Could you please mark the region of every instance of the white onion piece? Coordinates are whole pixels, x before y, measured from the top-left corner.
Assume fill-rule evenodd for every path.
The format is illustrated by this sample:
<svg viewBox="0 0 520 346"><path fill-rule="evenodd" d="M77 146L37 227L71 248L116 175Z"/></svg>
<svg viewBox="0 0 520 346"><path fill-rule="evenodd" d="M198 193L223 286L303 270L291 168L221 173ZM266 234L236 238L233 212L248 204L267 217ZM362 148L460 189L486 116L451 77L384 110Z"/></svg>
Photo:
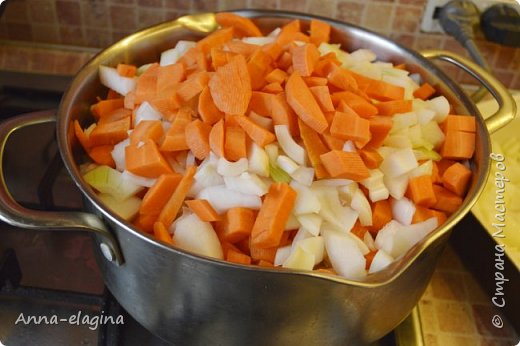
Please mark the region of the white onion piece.
<svg viewBox="0 0 520 346"><path fill-rule="evenodd" d="M248 171L263 177L269 177L269 158L265 150L253 142L251 145L248 156Z"/></svg>
<svg viewBox="0 0 520 346"><path fill-rule="evenodd" d="M263 196L268 192L269 186L261 179L257 175L248 173L249 172L244 172L238 176L224 176L224 180L225 184L228 189L236 191L247 194L250 194L258 196Z"/></svg>
<svg viewBox="0 0 520 346"><path fill-rule="evenodd" d="M99 66L99 76L101 84L111 89L124 96L126 96L129 92L134 90L136 85L136 77L124 77L120 75L115 68L106 66Z"/></svg>
<svg viewBox="0 0 520 346"><path fill-rule="evenodd" d="M220 242L213 228L209 222L201 221L196 214L192 213L193 214L184 215L175 222L175 229L174 233L176 246L182 249L201 255L220 259L224 258Z"/></svg>
<svg viewBox="0 0 520 346"><path fill-rule="evenodd" d="M126 168L126 158L125 149L130 143L130 139L128 138L116 144L113 149L111 153L111 155L115 163L116 167L117 170L121 172L125 170Z"/></svg>
<svg viewBox="0 0 520 346"><path fill-rule="evenodd" d="M231 208L238 207L242 207L254 209L260 209L262 202L259 196L241 193L241 192L231 190L222 185L212 186L202 189L197 196L198 199L206 199L217 212L217 213L221 214Z"/></svg>
<svg viewBox="0 0 520 346"><path fill-rule="evenodd" d="M134 124L134 129L141 121L146 120L161 120L162 118L162 114L158 111L151 105L147 102L145 101L138 107L135 113Z"/></svg>
<svg viewBox="0 0 520 346"><path fill-rule="evenodd" d="M305 165L305 156L306 158L305 149L301 146L295 142L290 133L287 125L274 125L275 133L279 144L283 151L292 159L296 162L301 165Z"/></svg>
<svg viewBox="0 0 520 346"><path fill-rule="evenodd" d="M225 176L237 176L247 171L248 169L248 161L246 158L242 158L235 162L231 162L226 160L225 158L221 157L218 162L217 167L217 171L220 175Z"/></svg>
<svg viewBox="0 0 520 346"><path fill-rule="evenodd" d="M354 239L347 235L333 230L328 229L322 231L325 242L325 247L330 261L335 271L342 276L348 279L357 280L363 279L367 275L365 268L366 260Z"/></svg>
<svg viewBox="0 0 520 346"><path fill-rule="evenodd" d="M369 274L377 272L384 269L394 261L394 259L383 250L379 249L376 253L373 259L372 260L369 270Z"/></svg>
<svg viewBox="0 0 520 346"><path fill-rule="evenodd" d="M150 187L154 185L157 180L156 178L149 178L136 175L126 170L125 169L122 173L122 178L126 181L133 183L133 184L145 187Z"/></svg>
<svg viewBox="0 0 520 346"><path fill-rule="evenodd" d="M313 235L315 236L319 235L321 226L323 220L319 215L314 213L309 213L311 214L305 214L297 215L296 217L298 221L302 228L303 228Z"/></svg>
<svg viewBox="0 0 520 346"><path fill-rule="evenodd" d="M410 225L416 210L415 204L412 201L405 197L398 200L394 199L390 201L393 219L394 219L404 225Z"/></svg>

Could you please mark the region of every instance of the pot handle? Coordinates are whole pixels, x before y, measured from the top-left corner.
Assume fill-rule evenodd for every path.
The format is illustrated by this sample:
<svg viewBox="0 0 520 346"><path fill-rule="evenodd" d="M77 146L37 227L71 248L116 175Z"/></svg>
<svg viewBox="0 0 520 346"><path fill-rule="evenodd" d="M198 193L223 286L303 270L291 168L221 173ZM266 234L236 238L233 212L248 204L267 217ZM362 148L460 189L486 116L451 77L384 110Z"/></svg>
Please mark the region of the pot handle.
<svg viewBox="0 0 520 346"><path fill-rule="evenodd" d="M491 74L475 63L452 52L440 50L427 50L419 52L425 57L429 59L439 59L453 64L467 72L475 78L489 91L499 104L499 110L485 120L486 126L489 132L493 133L506 125L515 118L517 106L507 89Z"/></svg>
<svg viewBox="0 0 520 346"><path fill-rule="evenodd" d="M102 221L96 215L84 212L66 212L42 211L27 209L16 202L10 193L6 184L3 169L3 160L7 141L12 133L22 128L35 125L52 122L56 120L54 111L42 111L14 117L0 123L0 160L1 164L0 175L0 220L17 227L34 229L69 231L86 231L95 233L102 239L100 247L103 254L106 258L120 266L124 261L118 242Z"/></svg>

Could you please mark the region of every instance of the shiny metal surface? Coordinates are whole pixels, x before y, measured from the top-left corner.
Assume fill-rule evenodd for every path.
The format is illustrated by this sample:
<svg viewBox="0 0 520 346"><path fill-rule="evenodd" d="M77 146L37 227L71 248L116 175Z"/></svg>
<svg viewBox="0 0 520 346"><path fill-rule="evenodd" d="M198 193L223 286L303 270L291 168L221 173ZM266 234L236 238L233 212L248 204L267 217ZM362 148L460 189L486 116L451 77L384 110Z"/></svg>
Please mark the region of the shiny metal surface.
<svg viewBox="0 0 520 346"><path fill-rule="evenodd" d="M283 345L297 343L304 345L324 344L328 345L365 344L380 338L393 329L408 315L423 293L448 238L452 226L468 212L480 193L489 171L489 136L484 121L475 106L457 85L433 64L422 56L376 34L352 25L321 18L333 25L331 40L340 43L347 49L370 48L381 60L405 64L411 72L418 73L448 99L458 114L473 114L477 119L477 144L475 158L471 163L474 173L473 183L461 209L443 225L385 270L370 276L363 282L356 282L316 272L301 272L236 265L191 254L158 242L107 210L89 186L83 182L77 165L85 159L71 129L74 119L85 125L93 121L88 106L104 91L97 78L98 66L124 62L139 65L158 60L160 52L174 46L179 39L199 39L217 27L213 14L201 14L158 25L129 36L97 55L79 72L62 101L57 120L57 134L60 151L67 169L85 196L87 210L103 220L119 243L126 261L119 267L107 261L99 250L96 255L108 288L126 310L138 321L155 334L175 344L190 345L211 344L234 345ZM301 18L304 30L312 16L283 12L243 10L236 13L253 18L266 33L294 18ZM96 238L98 247L103 240Z"/></svg>

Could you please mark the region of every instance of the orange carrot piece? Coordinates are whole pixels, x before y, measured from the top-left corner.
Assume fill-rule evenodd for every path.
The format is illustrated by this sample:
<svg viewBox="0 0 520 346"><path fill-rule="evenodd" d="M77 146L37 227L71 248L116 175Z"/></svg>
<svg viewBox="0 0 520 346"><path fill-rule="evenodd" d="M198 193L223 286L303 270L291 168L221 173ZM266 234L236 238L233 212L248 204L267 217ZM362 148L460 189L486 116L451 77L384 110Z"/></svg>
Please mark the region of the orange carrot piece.
<svg viewBox="0 0 520 346"><path fill-rule="evenodd" d="M318 133L322 133L329 126L326 119L318 104L312 95L312 93L307 86L300 75L295 71L289 78L286 84L286 98L288 103L298 116L302 120L310 127Z"/></svg>
<svg viewBox="0 0 520 346"><path fill-rule="evenodd" d="M254 210L247 208L240 207L236 207L228 210L224 217L222 238L231 243L236 243L244 239L248 238L251 234L254 222L255 222L256 214Z"/></svg>
<svg viewBox="0 0 520 346"><path fill-rule="evenodd" d="M320 159L320 155L327 153L329 150L323 142L319 135L302 121L299 118L298 122L300 135L304 145L306 149L306 152L313 167L314 167L316 176L319 179L324 178L328 176L328 174Z"/></svg>
<svg viewBox="0 0 520 346"><path fill-rule="evenodd" d="M392 127L393 122L390 117L380 116L376 116L369 118L371 135L372 137L369 143L365 146L376 149L380 147L383 143L390 131Z"/></svg>
<svg viewBox="0 0 520 346"><path fill-rule="evenodd" d="M312 74L315 64L319 61L320 54L316 46L312 42L304 45L295 47L292 51L292 64L294 71L298 72L302 76L309 76Z"/></svg>
<svg viewBox="0 0 520 346"><path fill-rule="evenodd" d="M408 188L408 192L413 202L417 205L425 207L431 207L436 204L437 200L433 188L433 183L432 179L430 175L424 175L416 177L409 179Z"/></svg>
<svg viewBox="0 0 520 346"><path fill-rule="evenodd" d="M345 90L354 90L358 89L357 82L347 70L334 64L330 66L332 69L329 73L327 77L330 84L340 89Z"/></svg>
<svg viewBox="0 0 520 346"><path fill-rule="evenodd" d="M192 47L186 51L182 57L177 61L184 65L187 71L186 74L189 75L190 73L197 72L208 71L208 66L206 56L200 49L196 47Z"/></svg>
<svg viewBox="0 0 520 346"><path fill-rule="evenodd" d="M114 121L106 122L99 122L90 134L89 141L92 146L103 145L113 145L118 143L128 137L128 130L130 130L130 116L122 119Z"/></svg>
<svg viewBox="0 0 520 346"><path fill-rule="evenodd" d="M274 263L275 258L278 247L264 248L257 246L250 241L250 255L253 260L258 261L262 261L262 260L267 262Z"/></svg>
<svg viewBox="0 0 520 346"><path fill-rule="evenodd" d="M369 120L360 117L351 111L351 113L335 112L334 118L330 127L330 133L336 137L345 140L352 140L361 148L365 146L371 139L370 126Z"/></svg>
<svg viewBox="0 0 520 346"><path fill-rule="evenodd" d="M248 265L251 264L251 257L247 255L229 248L226 254L226 260L229 262Z"/></svg>
<svg viewBox="0 0 520 346"><path fill-rule="evenodd" d="M375 256L379 250L375 249L377 250L372 250L366 254L364 256L366 261L365 264L365 269L368 270L369 270L370 267Z"/></svg>
<svg viewBox="0 0 520 346"><path fill-rule="evenodd" d="M347 70L348 74L350 74L356 81L359 89L365 91L369 87L371 82L373 79L357 73L352 71L353 70Z"/></svg>
<svg viewBox="0 0 520 346"><path fill-rule="evenodd" d="M191 75L186 81L182 82L177 91L177 95L181 100L186 102L201 93L203 89L207 86L210 79L209 74L204 71L200 71L202 72L197 72Z"/></svg>
<svg viewBox="0 0 520 346"><path fill-rule="evenodd" d="M432 161L432 180L434 184L442 184L442 178L440 174L439 173L438 162L434 161Z"/></svg>
<svg viewBox="0 0 520 346"><path fill-rule="evenodd" d="M106 99L115 99L120 98L123 96L121 95L112 89L109 89L106 96Z"/></svg>
<svg viewBox="0 0 520 346"><path fill-rule="evenodd" d="M245 58L240 55L235 57L227 64L217 69L214 75L210 78L209 85L211 95L215 104L220 111L230 114L245 114L252 94L251 82Z"/></svg>
<svg viewBox="0 0 520 346"><path fill-rule="evenodd" d="M186 107L179 109L179 110L174 118L171 126L168 130L161 146L161 151L175 151L188 150L189 148L186 141L185 130L186 126L191 122L193 111Z"/></svg>
<svg viewBox="0 0 520 346"><path fill-rule="evenodd" d="M163 174L173 173L172 169L158 149L157 144L152 139L148 139L140 146L135 144L127 146L125 149L125 155L126 169L130 172L137 175L149 178L157 178Z"/></svg>
<svg viewBox="0 0 520 346"><path fill-rule="evenodd" d="M282 47L289 43L293 42L294 40L294 34L299 33L301 32L300 27L300 20L296 19L283 26L281 29L281 31L278 36L276 42Z"/></svg>
<svg viewBox="0 0 520 346"><path fill-rule="evenodd" d="M95 118L98 119L103 117L109 114L115 110L118 109L122 108L124 105L124 99L122 98L114 98L116 99L112 99L102 100L91 106L91 111Z"/></svg>
<svg viewBox="0 0 520 346"><path fill-rule="evenodd" d="M209 143L211 151L219 157L225 157L225 127L224 120L222 119L217 122L217 123L213 125L209 135Z"/></svg>
<svg viewBox="0 0 520 346"><path fill-rule="evenodd" d="M102 165L106 165L115 168L115 163L112 157L111 153L114 147L113 145L102 145L98 146L95 146L91 148L88 152L89 157L96 163Z"/></svg>
<svg viewBox="0 0 520 346"><path fill-rule="evenodd" d="M332 93L331 98L334 104L340 104L340 101L343 101L350 107L360 116L366 118L376 115L378 111L377 107L372 104L362 97L352 92L348 91L344 91L340 92Z"/></svg>
<svg viewBox="0 0 520 346"><path fill-rule="evenodd" d="M209 222L219 221L221 218L219 214L218 214L207 200L201 199L195 199L193 200L186 200L185 203L202 221Z"/></svg>
<svg viewBox="0 0 520 346"><path fill-rule="evenodd" d="M441 225L447 220L447 216L444 212L419 206L416 206L416 209L412 219L413 224L425 221L433 217L437 217L438 222L439 227Z"/></svg>
<svg viewBox="0 0 520 346"><path fill-rule="evenodd" d="M131 144L136 144L143 140L143 142L151 138L154 142L159 143L159 141L162 137L164 135L164 131L162 126L162 122L159 120L144 120L139 122L132 132L129 137Z"/></svg>
<svg viewBox="0 0 520 346"><path fill-rule="evenodd" d="M375 104L375 105L378 110L378 114L381 115L391 116L397 113L404 113L412 111L412 100L397 100L395 101L390 101L382 102Z"/></svg>
<svg viewBox="0 0 520 346"><path fill-rule="evenodd" d="M318 46L322 43L329 43L331 27L329 24L319 20L311 19L310 26L310 36L311 42Z"/></svg>
<svg viewBox="0 0 520 346"><path fill-rule="evenodd" d="M254 122L246 116L236 116L236 120L240 126L253 141L262 148L266 145L275 141L276 139L275 135L271 132L265 129Z"/></svg>
<svg viewBox="0 0 520 346"><path fill-rule="evenodd" d="M97 125L103 124L108 122L112 122L124 119L130 119L132 115L132 111L128 109L124 108L118 108L105 115L98 120Z"/></svg>
<svg viewBox="0 0 520 346"><path fill-rule="evenodd" d="M367 178L370 176L368 169L357 152L347 152L339 150L332 150L327 153L321 155L320 158L325 168L332 178L344 178L353 180L358 182Z"/></svg>
<svg viewBox="0 0 520 346"><path fill-rule="evenodd" d="M458 196L454 193L441 186L437 185L433 185L433 188L437 202L431 207L434 209L446 212L450 214L455 212L462 204L462 198Z"/></svg>
<svg viewBox="0 0 520 346"><path fill-rule="evenodd" d="M327 86L328 82L328 81L326 78L314 76L310 76L306 77L302 77L304 81L309 88L319 86Z"/></svg>
<svg viewBox="0 0 520 346"><path fill-rule="evenodd" d="M453 131L451 130L446 132L445 140L441 146L440 153L444 158L459 160L465 159L469 159L473 156L475 149L475 133L459 131Z"/></svg>
<svg viewBox="0 0 520 346"><path fill-rule="evenodd" d="M273 99L276 97L273 95L268 93L256 91L253 91L251 97L249 105L249 110L253 111L258 114L267 117L271 117L272 115Z"/></svg>
<svg viewBox="0 0 520 346"><path fill-rule="evenodd" d="M133 90L129 92L124 97L124 108L129 109L134 109L136 104L135 101L135 91Z"/></svg>
<svg viewBox="0 0 520 346"><path fill-rule="evenodd" d="M368 227L371 234L375 236L378 232L381 229L389 222L393 219L391 207L389 200L381 200L372 204L372 226Z"/></svg>
<svg viewBox="0 0 520 346"><path fill-rule="evenodd" d="M91 145L89 138L85 132L84 132L79 123L78 120L74 120L73 124L74 128L74 132L76 137L85 151L89 152L87 151L90 149Z"/></svg>
<svg viewBox="0 0 520 346"><path fill-rule="evenodd" d="M229 126L227 120L226 123L224 136L225 138L224 145L224 151L226 159L232 161L238 161L239 159L247 157L247 148L246 133L241 127L237 126Z"/></svg>
<svg viewBox="0 0 520 346"><path fill-rule="evenodd" d="M186 126L185 131L186 142L189 148L194 155L197 159L202 160L206 158L209 154L210 150L209 141L209 135L211 128L211 126L203 122L199 119L195 119Z"/></svg>
<svg viewBox="0 0 520 346"><path fill-rule="evenodd" d="M211 62L213 69L215 70L219 67L226 65L231 59L233 57L237 55L237 53L226 51L222 49L214 48L212 48L210 52Z"/></svg>
<svg viewBox="0 0 520 346"><path fill-rule="evenodd" d="M275 247L279 245L288 219L296 199L296 193L287 183L272 183L265 197L252 229L251 238L251 246L264 249Z"/></svg>
<svg viewBox="0 0 520 346"><path fill-rule="evenodd" d="M127 77L133 77L136 75L137 67L134 65L129 64L119 63L116 68L117 71L120 76Z"/></svg>
<svg viewBox="0 0 520 346"><path fill-rule="evenodd" d="M287 102L285 93L278 93L272 100L272 112L271 116L273 120L273 125L287 125L292 136L297 137L299 136L298 121L298 117L290 106Z"/></svg>
<svg viewBox="0 0 520 346"><path fill-rule="evenodd" d="M135 95L134 100L134 104L140 104L154 97L156 93L157 88L157 84L159 65L158 63L153 63L146 71L137 78L136 82L136 86L134 90Z"/></svg>
<svg viewBox="0 0 520 346"><path fill-rule="evenodd" d="M324 143L326 144L329 149L327 152L331 150L342 150L345 143L345 140L340 139L332 135L327 131L322 134L321 135L321 139L322 137Z"/></svg>
<svg viewBox="0 0 520 346"><path fill-rule="evenodd" d="M170 91L185 78L185 68L183 64L178 62L178 63L168 65L159 67L157 73L157 82L156 89L158 93L166 90Z"/></svg>
<svg viewBox="0 0 520 346"><path fill-rule="evenodd" d="M283 54L284 50L283 49L278 43L274 42L269 44L263 45L260 49L265 52L265 53L271 57L272 61L277 61L279 57Z"/></svg>
<svg viewBox="0 0 520 346"><path fill-rule="evenodd" d="M364 148L359 151L360 156L367 167L367 168L371 169L375 169L379 167L383 160L383 158L379 153L377 150L370 148Z"/></svg>
<svg viewBox="0 0 520 346"><path fill-rule="evenodd" d="M196 166L189 166L186 170L184 175L180 181L174 192L170 197L165 205L159 214L158 221L162 222L166 227L170 227L170 226L176 218L179 211L193 182L193 178L196 172Z"/></svg>
<svg viewBox="0 0 520 346"><path fill-rule="evenodd" d="M210 92L209 87L205 87L199 96L198 109L199 114L203 122L212 125L217 122L224 117L224 113L219 110L215 105L211 96Z"/></svg>
<svg viewBox="0 0 520 346"><path fill-rule="evenodd" d="M147 214L138 214L134 220L133 221L133 225L138 229L146 233L153 234L153 226L157 219L157 215Z"/></svg>
<svg viewBox="0 0 520 346"><path fill-rule="evenodd" d="M181 104L180 100L177 96L177 89L179 89L180 85L172 86L172 90L164 89L152 96L148 99L149 103L158 111L163 115L164 115L170 112L174 112L180 108Z"/></svg>
<svg viewBox="0 0 520 346"><path fill-rule="evenodd" d="M278 69L273 69L270 73L265 76L265 79L267 83L284 83L288 77L287 73L286 72L282 70L277 68Z"/></svg>
<svg viewBox="0 0 520 346"><path fill-rule="evenodd" d="M237 55L241 55L245 58L247 59L248 58L259 49L257 45L247 43L240 40L233 40L228 42L224 45L223 49L232 53L234 53Z"/></svg>
<svg viewBox="0 0 520 346"><path fill-rule="evenodd" d="M445 133L449 131L458 131L476 133L476 122L475 117L466 115L448 115L444 121L440 125L441 128Z"/></svg>
<svg viewBox="0 0 520 346"><path fill-rule="evenodd" d="M233 39L234 27L227 27L222 29L216 30L211 33L197 42L196 47L205 54L209 54L212 48L217 48L221 46L225 43Z"/></svg>
<svg viewBox="0 0 520 346"><path fill-rule="evenodd" d="M312 93L321 108L323 112L333 112L335 109L330 95L329 88L326 86L311 86L313 87L309 87L309 89Z"/></svg>
<svg viewBox="0 0 520 346"><path fill-rule="evenodd" d="M158 216L160 212L164 207L170 197L174 192L182 178L182 175L175 173L170 174L163 174L157 179L153 186L148 189L142 200L139 211L139 214L146 215L154 215Z"/></svg>
<svg viewBox="0 0 520 346"><path fill-rule="evenodd" d="M430 97L434 95L436 91L428 82L424 83L417 89L413 92L413 96L420 99L425 100L429 99Z"/></svg>
<svg viewBox="0 0 520 346"><path fill-rule="evenodd" d="M289 69L292 65L292 55L290 52L286 51L285 50L279 57L276 62L277 67L284 70L287 74Z"/></svg>
<svg viewBox="0 0 520 346"><path fill-rule="evenodd" d="M342 64L337 58L335 52L331 52L319 58L321 59L316 63L314 70L313 75L322 78L327 78L330 73L338 66Z"/></svg>
<svg viewBox="0 0 520 346"><path fill-rule="evenodd" d="M215 15L215 19L220 26L225 27L233 27L235 34L239 37L251 37L262 36L260 29L256 26L252 20L232 13L226 12L221 12L216 14Z"/></svg>
<svg viewBox="0 0 520 346"><path fill-rule="evenodd" d="M153 226L153 231L154 235L158 240L162 241L171 245L175 244L174 243L172 236L162 222L155 222Z"/></svg>
<svg viewBox="0 0 520 346"><path fill-rule="evenodd" d="M266 260L261 259L261 260L258 261L257 265L261 267L270 268L274 267L274 264L273 263Z"/></svg>
<svg viewBox="0 0 520 346"><path fill-rule="evenodd" d="M469 185L472 176L472 172L465 166L457 162L445 170L442 176L442 182L445 188L459 196L463 197Z"/></svg>
<svg viewBox="0 0 520 346"><path fill-rule="evenodd" d="M266 82L265 77L272 69L271 65L272 61L271 57L261 49L257 49L251 56L247 62L247 66L251 82L251 86L252 90L259 90L265 86Z"/></svg>
<svg viewBox="0 0 520 346"><path fill-rule="evenodd" d="M284 89L281 85L280 83L269 83L262 88L261 91L266 93L277 94L284 91Z"/></svg>
<svg viewBox="0 0 520 346"><path fill-rule="evenodd" d="M404 87L394 85L383 81L377 80L372 80L370 84L365 91L370 97L380 101L385 101L400 100L404 99Z"/></svg>
<svg viewBox="0 0 520 346"><path fill-rule="evenodd" d="M365 233L369 230L366 227L362 226L358 218L355 223L351 230L351 233L357 236L359 239L364 240Z"/></svg>

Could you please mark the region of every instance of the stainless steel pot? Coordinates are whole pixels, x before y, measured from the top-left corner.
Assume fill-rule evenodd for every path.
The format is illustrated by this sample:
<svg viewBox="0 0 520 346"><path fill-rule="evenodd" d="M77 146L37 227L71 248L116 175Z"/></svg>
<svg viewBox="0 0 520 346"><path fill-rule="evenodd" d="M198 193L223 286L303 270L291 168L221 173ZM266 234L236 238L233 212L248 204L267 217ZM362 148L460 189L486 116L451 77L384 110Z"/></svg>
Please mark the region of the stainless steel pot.
<svg viewBox="0 0 520 346"><path fill-rule="evenodd" d="M418 73L449 99L457 114L471 114L477 118L477 143L475 156L471 163L473 174L472 186L460 210L443 225L385 270L370 276L365 282L355 282L321 273L270 269L236 265L191 254L158 242L107 210L91 188L84 182L78 168L82 153L71 129L73 120L77 119L83 123L91 122L89 106L103 92L97 74L99 65L114 65L120 61L138 65L157 60L160 52L173 46L180 39L199 39L217 27L213 13L188 16L149 28L125 38L97 55L79 72L62 100L57 117L36 115L8 120L0 126L0 158L10 133L21 127L56 120L59 148L66 167L83 194L87 210L83 213L39 212L23 208L14 201L9 193L2 175L0 190L0 219L13 225L28 228L91 232L99 249L96 255L107 286L119 302L138 322L157 335L176 344L189 345L217 344L228 345L284 345L298 343L304 345L363 344L379 339L398 325L408 314L423 294L453 226L468 212L480 193L488 176L490 147L489 134L512 120L516 112L516 106L505 88L493 77L471 62L448 52L430 51L417 54L379 35L355 26L322 18L333 26L332 41L342 43L345 49L370 48L383 60L405 64L410 71ZM490 91L500 104L500 110L485 122L475 105L454 82L429 60L438 59L450 62L470 73ZM237 14L253 18L266 33L296 17L306 26L313 16L284 12L243 10Z"/></svg>

